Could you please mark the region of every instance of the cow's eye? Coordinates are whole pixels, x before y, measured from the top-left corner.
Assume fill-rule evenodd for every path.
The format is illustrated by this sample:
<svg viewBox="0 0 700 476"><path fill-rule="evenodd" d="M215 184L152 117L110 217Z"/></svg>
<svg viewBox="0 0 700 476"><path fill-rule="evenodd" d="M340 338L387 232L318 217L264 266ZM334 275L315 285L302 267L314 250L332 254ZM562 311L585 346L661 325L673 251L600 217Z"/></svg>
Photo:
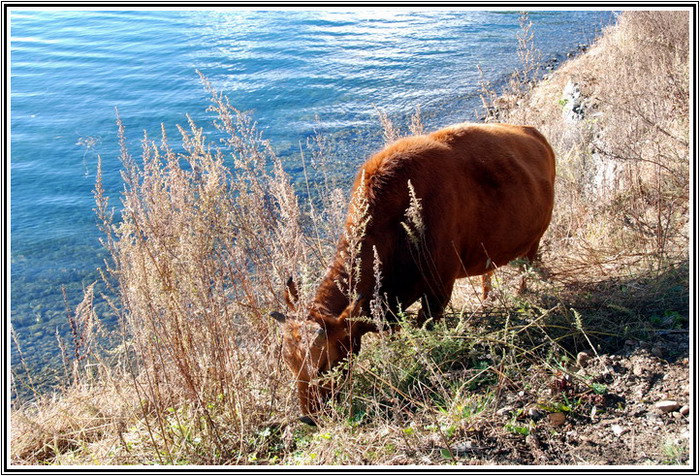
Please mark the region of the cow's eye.
<svg viewBox="0 0 700 476"><path fill-rule="evenodd" d="M327 338L325 334L325 333L321 334L318 334L314 340L313 345L313 346L321 349L325 347L327 343Z"/></svg>

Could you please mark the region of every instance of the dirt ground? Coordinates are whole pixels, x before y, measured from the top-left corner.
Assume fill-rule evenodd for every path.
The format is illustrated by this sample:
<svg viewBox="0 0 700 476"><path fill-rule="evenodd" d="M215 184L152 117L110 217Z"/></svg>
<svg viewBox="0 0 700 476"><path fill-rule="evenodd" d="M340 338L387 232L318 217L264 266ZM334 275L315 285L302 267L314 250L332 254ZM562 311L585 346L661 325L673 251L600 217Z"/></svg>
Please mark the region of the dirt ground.
<svg viewBox="0 0 700 476"><path fill-rule="evenodd" d="M690 421L692 417L689 396L688 333L681 331L664 335L653 345L629 341L618 355L579 356L579 362L570 369L570 373L533 372L528 390L503 390L502 403L494 418L483 419L466 432L464 441L450 449L462 464L564 465L690 465ZM552 404L547 395L566 395L567 404Z"/></svg>

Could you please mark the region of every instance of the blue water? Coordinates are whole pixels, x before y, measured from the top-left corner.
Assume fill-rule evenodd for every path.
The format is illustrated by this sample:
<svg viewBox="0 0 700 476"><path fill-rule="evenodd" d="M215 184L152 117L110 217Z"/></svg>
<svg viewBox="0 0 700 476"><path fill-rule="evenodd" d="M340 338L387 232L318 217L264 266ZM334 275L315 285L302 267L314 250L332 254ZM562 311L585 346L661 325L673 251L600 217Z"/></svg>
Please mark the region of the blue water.
<svg viewBox="0 0 700 476"><path fill-rule="evenodd" d="M292 174L299 173L298 146L318 128L341 144L339 160L347 174L381 143L376 107L398 118L409 116L418 105L430 130L453 122L476 119L479 106L477 64L492 82L502 81L518 66L516 34L519 30L518 12L443 11L408 11L404 9L368 9L344 11L164 11L38 11L13 9L10 15L11 41L11 319L30 365L43 366L57 351L54 333L67 331L61 286L65 286L70 304L78 304L82 287L97 279L95 269L103 263L92 200L97 153L101 154L108 192L117 197L120 187L114 107L118 107L137 154L143 129L157 136L162 122L171 137L177 137L175 125L184 123L186 112L204 126L207 96L195 71L199 70L240 109L251 113ZM615 17L609 12L531 12L537 44L546 59L561 58L581 43L588 43Z"/></svg>

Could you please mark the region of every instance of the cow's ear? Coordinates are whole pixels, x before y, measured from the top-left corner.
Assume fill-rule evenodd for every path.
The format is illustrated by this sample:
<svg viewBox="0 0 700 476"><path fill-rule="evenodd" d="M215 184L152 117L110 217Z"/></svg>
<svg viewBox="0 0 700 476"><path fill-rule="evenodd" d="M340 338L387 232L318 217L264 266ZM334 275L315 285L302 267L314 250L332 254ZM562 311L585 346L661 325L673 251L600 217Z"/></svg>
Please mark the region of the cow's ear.
<svg viewBox="0 0 700 476"><path fill-rule="evenodd" d="M338 318L338 323L341 324L345 323L346 319L359 316L363 306L365 302L365 298L361 295L358 295L345 309Z"/></svg>
<svg viewBox="0 0 700 476"><path fill-rule="evenodd" d="M272 311L270 314L270 316L278 322L280 323L284 323L286 320L286 315L276 311Z"/></svg>
<svg viewBox="0 0 700 476"><path fill-rule="evenodd" d="M292 311L296 311L296 305L299 299L298 290L294 282L292 277L289 277L286 283L285 290L285 300L288 306Z"/></svg>

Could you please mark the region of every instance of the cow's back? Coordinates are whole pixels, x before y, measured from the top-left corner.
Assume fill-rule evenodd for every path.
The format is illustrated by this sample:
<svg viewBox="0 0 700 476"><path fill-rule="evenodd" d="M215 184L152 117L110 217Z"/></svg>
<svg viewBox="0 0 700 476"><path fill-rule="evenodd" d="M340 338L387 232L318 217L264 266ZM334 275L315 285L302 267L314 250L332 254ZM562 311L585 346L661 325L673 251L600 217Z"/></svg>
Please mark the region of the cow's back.
<svg viewBox="0 0 700 476"><path fill-rule="evenodd" d="M407 183L409 179L421 203L425 229L424 252L428 252L435 267L434 274L444 277L482 274L494 265L500 266L517 257L526 255L532 246L536 245L549 224L553 205L554 155L550 146L541 134L532 127L495 124L458 124L425 136L411 137L398 141L370 159L363 168L374 202L368 239L382 247L389 246L386 254L407 256L403 252L405 212L409 204Z"/></svg>

